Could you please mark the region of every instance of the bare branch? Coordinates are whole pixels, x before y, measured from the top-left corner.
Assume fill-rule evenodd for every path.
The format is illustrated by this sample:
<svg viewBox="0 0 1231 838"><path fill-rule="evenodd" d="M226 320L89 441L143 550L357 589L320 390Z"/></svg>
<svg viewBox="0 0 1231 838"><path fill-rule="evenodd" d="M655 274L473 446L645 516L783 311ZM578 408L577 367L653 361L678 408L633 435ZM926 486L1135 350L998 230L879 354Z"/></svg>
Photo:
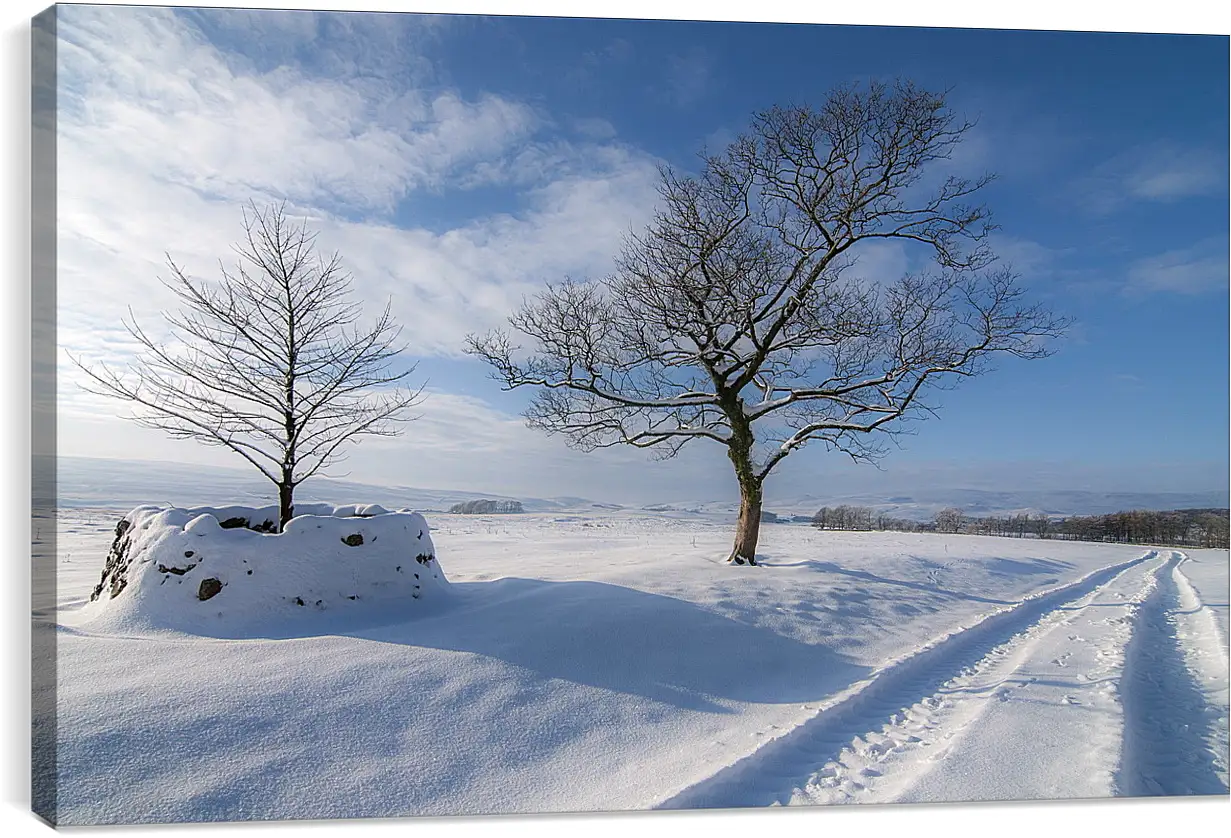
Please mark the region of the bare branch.
<svg viewBox="0 0 1231 838"><path fill-rule="evenodd" d="M900 81L838 88L818 107L776 107L755 116L750 131L720 153L702 155L702 170L693 176L662 168L658 212L644 231L627 239L610 277L551 285L509 317L511 329L468 338L468 352L486 361L503 386L537 391L526 413L529 424L585 450L623 444L654 449L669 457L696 438L721 442L729 451L749 515L741 514L741 532L755 532L751 503L759 516L761 482L782 459L814 440L860 461L874 461L908 420L930 414L925 395L987 371L998 354L1027 359L1045 357L1068 322L1026 299L1013 273L996 269L986 240L994 225L977 195L993 178L925 177L932 165L947 158L973 125L949 109L942 96ZM897 277L860 276L858 258L869 242L886 240L912 245L935 264L933 270Z"/></svg>
<svg viewBox="0 0 1231 838"><path fill-rule="evenodd" d="M94 370L75 357L71 358L89 377L88 391L126 401L137 407L133 421L173 436L225 447L243 458L279 487L284 524L291 512L294 486L337 461L345 444L365 435L392 436L422 393L401 386L415 368L395 369L394 364L403 347L387 306L372 327L359 327L360 305L350 300L352 285L337 253L323 258L315 252L315 234L287 217L284 206L259 208L253 203L244 210L244 238L235 248L238 259L233 270L221 265L221 282L211 285L193 279L168 256L169 275L162 280L182 307L164 315L171 340L158 341L130 317L123 325L142 351L125 377L104 365Z"/></svg>

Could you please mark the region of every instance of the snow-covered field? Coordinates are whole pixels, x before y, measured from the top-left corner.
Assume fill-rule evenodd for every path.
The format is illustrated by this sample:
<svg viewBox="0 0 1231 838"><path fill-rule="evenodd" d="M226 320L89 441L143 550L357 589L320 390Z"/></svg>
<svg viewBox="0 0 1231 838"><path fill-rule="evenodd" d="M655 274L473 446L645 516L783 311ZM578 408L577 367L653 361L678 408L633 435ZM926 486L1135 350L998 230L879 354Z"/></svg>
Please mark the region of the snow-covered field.
<svg viewBox="0 0 1231 838"><path fill-rule="evenodd" d="M64 509L58 527L59 815L63 824L784 805L851 802L991 800L1228 793L1227 552L923 534L822 532L803 525L764 525L760 568L726 566L732 522L720 517L625 512L427 517L448 594L414 610L305 608L248 633L171 631L99 619L86 602L98 579L122 509Z"/></svg>

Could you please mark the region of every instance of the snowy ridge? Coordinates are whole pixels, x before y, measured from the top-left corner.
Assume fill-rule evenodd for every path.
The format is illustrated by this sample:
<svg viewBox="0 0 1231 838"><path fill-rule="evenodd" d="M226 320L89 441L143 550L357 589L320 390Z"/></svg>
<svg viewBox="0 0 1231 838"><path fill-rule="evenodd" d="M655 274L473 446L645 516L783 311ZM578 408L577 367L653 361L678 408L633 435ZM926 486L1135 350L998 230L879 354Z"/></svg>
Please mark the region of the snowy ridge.
<svg viewBox="0 0 1231 838"><path fill-rule="evenodd" d="M884 666L873 677L852 686L818 708L817 713L796 728L766 743L748 756L659 803L655 808L693 808L779 805L788 803L814 770L835 758L848 743L888 722L893 724L901 720L900 714L931 695L952 678L1059 607L1086 597L1129 569L1158 556L1154 550L1140 557L1097 570L1071 583L1025 598L1019 603L989 615L973 625L953 631L915 653Z"/></svg>

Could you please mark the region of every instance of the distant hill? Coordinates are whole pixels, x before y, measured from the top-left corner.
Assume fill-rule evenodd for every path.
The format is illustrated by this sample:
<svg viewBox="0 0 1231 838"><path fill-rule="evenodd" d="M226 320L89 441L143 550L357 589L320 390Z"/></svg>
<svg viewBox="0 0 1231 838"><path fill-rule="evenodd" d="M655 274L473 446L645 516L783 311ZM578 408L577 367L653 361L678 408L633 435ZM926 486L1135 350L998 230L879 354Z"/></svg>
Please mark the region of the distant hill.
<svg viewBox="0 0 1231 838"><path fill-rule="evenodd" d="M833 507L841 505L869 507L892 517L918 521L931 520L939 510L951 507L961 509L967 516L1007 515L1024 513L1049 516L1098 515L1136 509L1163 510L1204 509L1226 509L1230 493L1224 490L1184 493L1168 493L1068 491L994 491L975 489L934 487L908 494L896 494L889 497L874 494L818 495L778 499L768 493L763 506L781 516L812 515L823 506ZM701 504L702 511L713 512L738 510L734 502Z"/></svg>
<svg viewBox="0 0 1231 838"><path fill-rule="evenodd" d="M255 473L237 469L170 463L74 457L60 457L57 469L59 504L73 507L130 507L145 503L165 503L180 506L212 505L221 503L274 502L276 497L273 485ZM378 503L387 507L407 507L422 511L444 511L457 504L475 500L489 500L519 504L527 511L555 511L571 506L556 501L536 498L513 498L505 495L403 486L383 486L352 481L317 477L307 481L296 490L296 501L341 503L350 502Z"/></svg>
<svg viewBox="0 0 1231 838"><path fill-rule="evenodd" d="M910 492L899 491L891 495L820 493L778 498L769 492L764 509L784 518L813 515L821 506L866 506L895 518L930 521L940 510L954 506L969 516L1029 513L1053 516L1098 515L1136 509L1165 510L1226 509L1230 504L1227 490L1180 493L1061 491L998 491L933 486ZM61 505L130 507L142 503L170 503L182 506L256 502L273 503L273 486L253 472L233 468L62 456L58 461L59 501ZM314 477L297 489L296 499L306 502L360 502L443 512L466 501L485 500L520 503L525 512L594 512L623 509L622 505L578 497L516 497L495 493L402 486L387 486ZM736 500L649 498L628 509L663 514L705 514L727 516L739 511Z"/></svg>

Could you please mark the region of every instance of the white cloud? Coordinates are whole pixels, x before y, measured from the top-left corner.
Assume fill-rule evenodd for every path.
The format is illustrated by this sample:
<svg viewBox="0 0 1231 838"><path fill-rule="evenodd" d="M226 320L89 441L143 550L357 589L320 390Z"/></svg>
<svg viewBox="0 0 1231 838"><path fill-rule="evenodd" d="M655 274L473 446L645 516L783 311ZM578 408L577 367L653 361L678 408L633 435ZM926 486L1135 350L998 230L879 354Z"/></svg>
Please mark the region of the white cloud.
<svg viewBox="0 0 1231 838"><path fill-rule="evenodd" d="M687 107L696 103L709 91L713 60L707 51L699 47L693 47L685 53L668 56L665 80L665 86L662 91L670 101L679 106Z"/></svg>
<svg viewBox="0 0 1231 838"><path fill-rule="evenodd" d="M605 272L623 234L643 222L654 199L655 160L614 142L570 142L541 135L551 122L524 103L488 95L468 101L451 92L398 91L306 77L294 69L244 73L183 20L165 10L70 7L60 33L64 39L60 131L60 257L63 343L88 357L114 351L100 337L115 332L130 303L142 325L150 325L171 299L157 280L166 253L200 279L218 277L218 259L232 260L242 201L287 197L293 213L310 217L322 248L340 251L370 307L393 298L394 313L411 327L418 354L457 354L467 332L497 325L518 301L548 278ZM408 191L454 189L487 184L519 187L520 209L476 217L448 230L400 229L387 219L394 204ZM299 23L301 17L283 15L277 21Z"/></svg>
<svg viewBox="0 0 1231 838"><path fill-rule="evenodd" d="M1114 156L1099 165L1087 176L1075 183L1074 192L1078 203L1089 211L1099 214L1108 214L1134 203L1147 202L1168 204L1195 197L1225 195L1227 186L1227 160L1225 151L1185 147L1175 142L1161 142L1131 149Z"/></svg>
<svg viewBox="0 0 1231 838"><path fill-rule="evenodd" d="M1138 260L1128 267L1126 292L1132 294L1146 294L1154 292L1167 292L1194 295L1215 291L1228 291L1229 285L1227 243L1225 239L1211 238L1187 248L1169 250L1163 253Z"/></svg>
<svg viewBox="0 0 1231 838"><path fill-rule="evenodd" d="M401 437L369 438L352 448L344 462L329 470L330 475L370 483L543 497L573 495L614 502L635 503L680 500L737 498L736 482L728 464L717 447L697 445L670 462L654 462L646 452L622 447L589 453L571 450L561 441L526 427L521 417L505 413L481 400L433 389L417 411L419 418L405 425ZM99 411L66 416L61 409L59 448L60 455L180 462L245 469L242 459L222 449L170 438Z"/></svg>
<svg viewBox="0 0 1231 838"><path fill-rule="evenodd" d="M59 405L61 453L211 463L227 461L226 452L164 437L124 421L125 406L82 392L83 374L69 362L68 354L123 370L138 347L121 326L128 313L157 338L165 335L160 313L175 302L157 278L166 273L165 254L199 280L219 278L219 260L234 261L243 201L286 198L291 213L308 219L322 250L338 250L369 313L389 300L415 355L458 355L466 333L492 328L547 279L605 273L624 233L643 225L655 199L656 160L612 138L610 126L590 125L580 139L560 137L550 115L509 98L391 86L390 81L320 78L291 65L265 71L220 50L183 17L158 9L69 7L62 21L59 133ZM496 482L529 494L557 482L577 492L613 480L625 486L644 479L647 457L641 452L607 452L600 465L479 401L450 393L439 381L419 420L398 440L371 439L356 448L349 462L357 476L393 481L412 466L430 484L481 489ZM391 210L412 191L438 195L486 185L515 190L515 205L497 213L478 209L471 218L443 229L399 228ZM290 44L303 19L290 14L270 23ZM688 481L687 470L657 482Z"/></svg>
<svg viewBox="0 0 1231 838"><path fill-rule="evenodd" d="M595 117L573 119L572 126L577 133L585 137L596 140L603 140L615 137L618 132L608 120Z"/></svg>
<svg viewBox="0 0 1231 838"><path fill-rule="evenodd" d="M309 204L326 203L357 212L389 211L410 189L439 187L447 177L529 138L540 120L529 106L491 96L463 102L456 94L393 89L385 83L312 78L286 65L264 73L234 71L221 53L176 16L159 9L90 9L75 9L62 24L61 84L67 106L61 116L61 141L87 154L92 166L134 169L149 178L184 185L215 199L235 201L259 194Z"/></svg>
<svg viewBox="0 0 1231 838"><path fill-rule="evenodd" d="M908 248L905 242L892 240L867 240L860 243L850 251L854 262L848 274L874 286L887 287L896 282L909 272L923 268L925 259L932 254L921 253L922 249Z"/></svg>

